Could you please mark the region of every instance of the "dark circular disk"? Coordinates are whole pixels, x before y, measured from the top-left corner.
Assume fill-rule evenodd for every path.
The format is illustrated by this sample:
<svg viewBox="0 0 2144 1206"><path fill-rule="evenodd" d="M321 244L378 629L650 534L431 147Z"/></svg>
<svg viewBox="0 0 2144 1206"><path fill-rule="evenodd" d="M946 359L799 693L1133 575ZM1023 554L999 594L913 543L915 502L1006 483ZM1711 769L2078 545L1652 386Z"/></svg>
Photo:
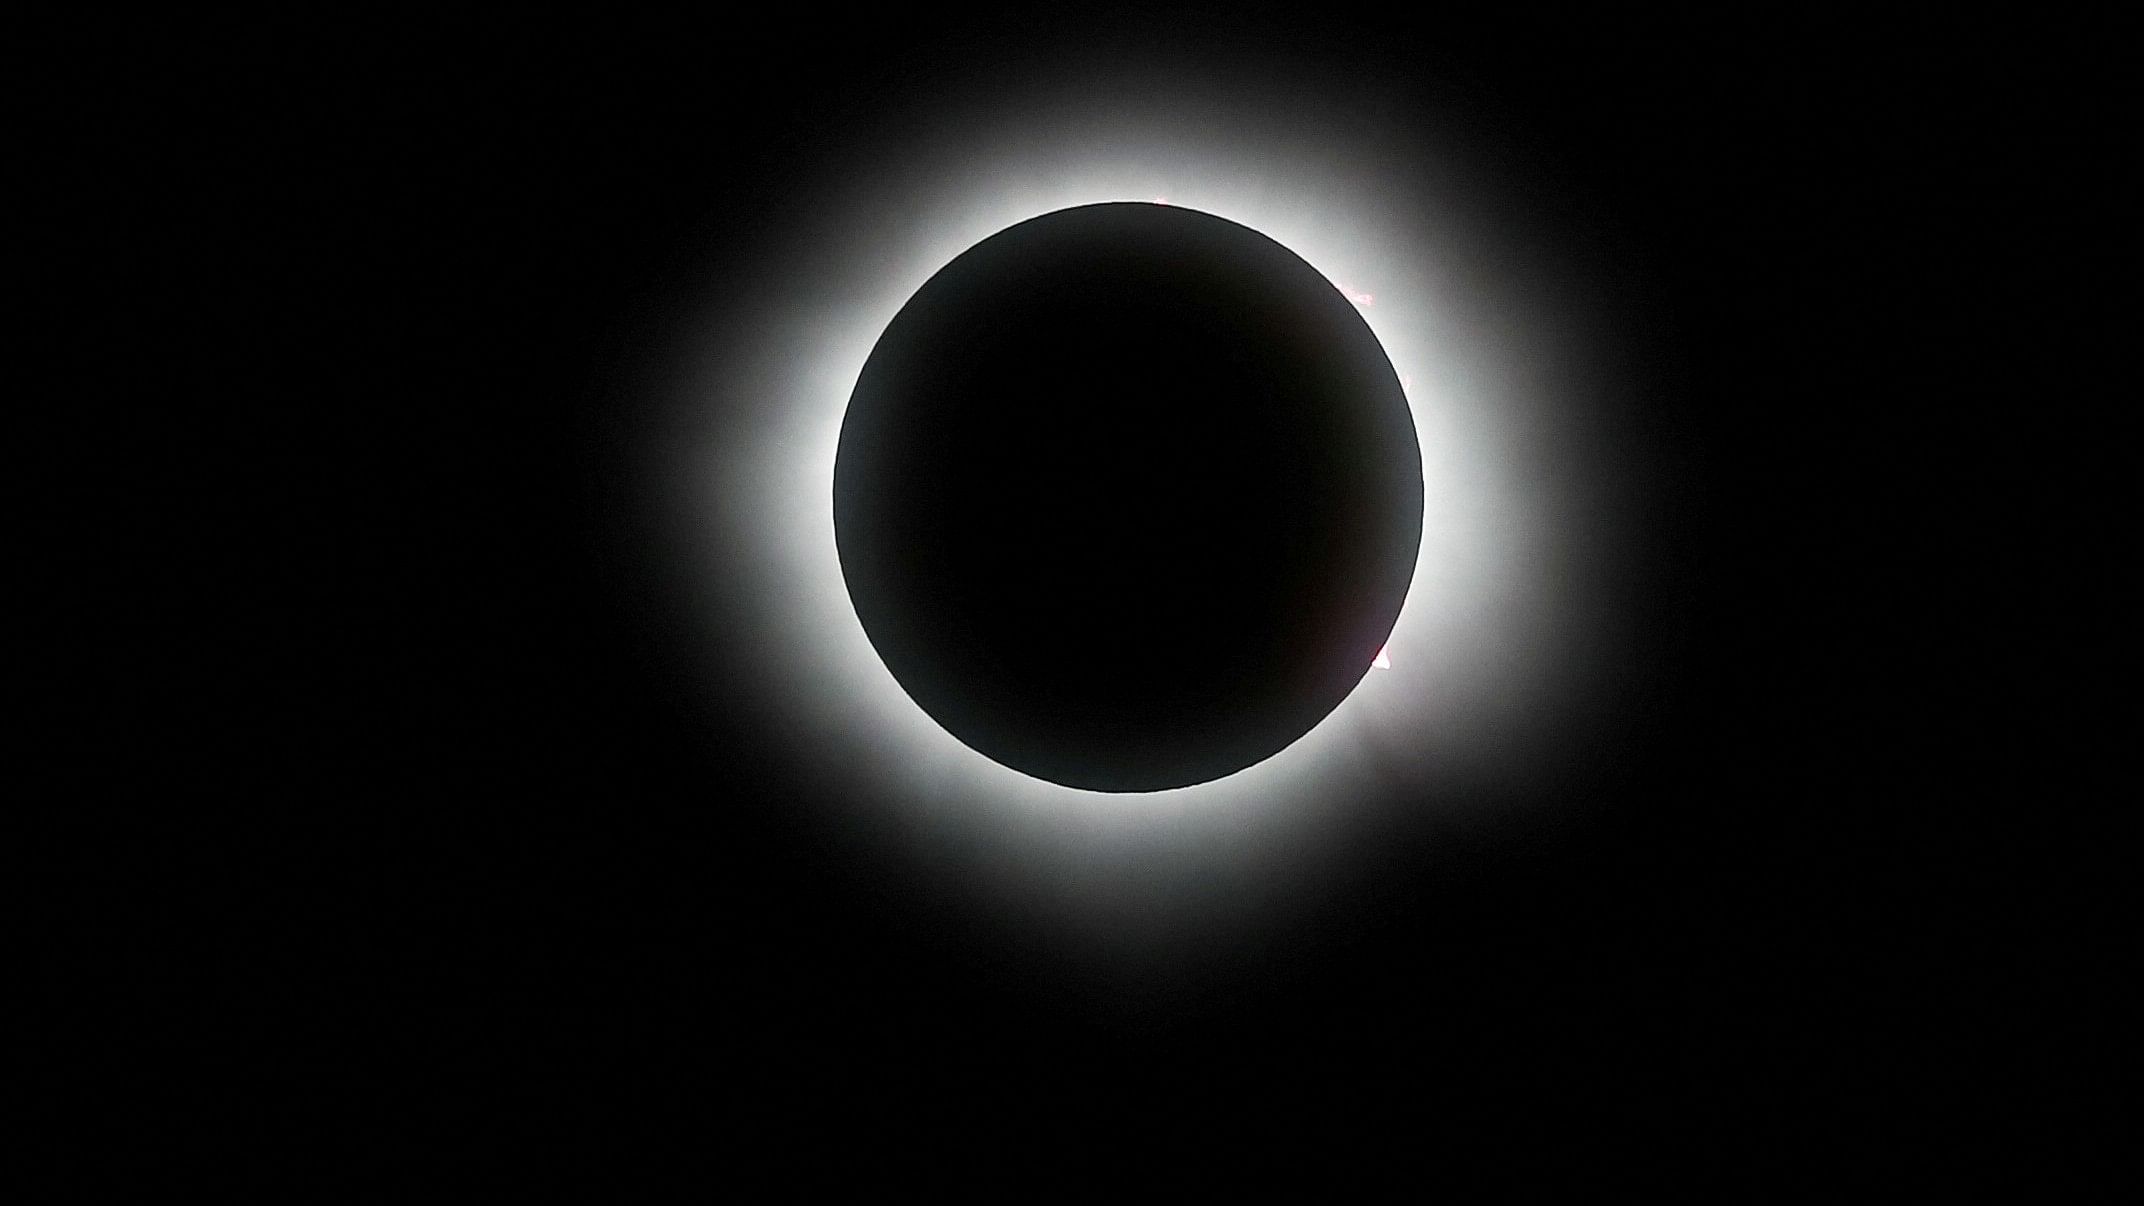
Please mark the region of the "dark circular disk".
<svg viewBox="0 0 2144 1206"><path fill-rule="evenodd" d="M889 324L863 369L844 418L834 476L834 523L847 590L872 644L907 694L962 743L1007 766L1062 785L1111 792L1151 791L1215 780L1270 757L1312 729L1357 686L1396 622L1415 565L1422 515L1421 456L1405 396L1384 351L1353 305L1308 263L1261 233L1206 213L1158 204L1111 203L1051 212L984 239L932 277Z"/></svg>

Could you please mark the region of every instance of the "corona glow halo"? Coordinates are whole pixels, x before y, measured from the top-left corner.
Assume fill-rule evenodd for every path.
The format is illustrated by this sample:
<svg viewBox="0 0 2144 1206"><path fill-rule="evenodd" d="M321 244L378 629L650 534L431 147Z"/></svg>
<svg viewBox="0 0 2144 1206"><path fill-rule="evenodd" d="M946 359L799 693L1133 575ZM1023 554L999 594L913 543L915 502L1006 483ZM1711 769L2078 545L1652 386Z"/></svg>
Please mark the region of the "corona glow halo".
<svg viewBox="0 0 2144 1206"><path fill-rule="evenodd" d="M742 286L750 305L709 307L676 329L676 369L647 429L654 524L700 636L731 670L706 690L753 708L770 743L840 821L892 825L928 862L1091 918L1133 907L1126 899L1205 897L1257 880L1266 895L1341 830L1352 800L1384 794L1523 797L1523 783L1556 763L1559 721L1587 705L1608 608L1583 606L1579 595L1622 534L1598 498L1589 458L1601 437L1586 413L1596 340L1531 231L1499 228L1458 161L1416 145L1404 157L1359 124L1311 105L1213 104L1197 121L1124 112L1120 92L1083 85L997 121L959 120L881 137L900 157L865 155L791 216L793 237L763 250ZM1318 726L1271 758L1219 780L1154 793L1111 794L1058 786L994 763L942 730L895 682L866 637L845 590L832 529L832 474L845 405L878 336L921 284L970 246L1039 214L1105 200L1188 206L1256 230L1296 253L1356 303L1404 383L1422 455L1423 537L1405 607L1371 674Z"/></svg>

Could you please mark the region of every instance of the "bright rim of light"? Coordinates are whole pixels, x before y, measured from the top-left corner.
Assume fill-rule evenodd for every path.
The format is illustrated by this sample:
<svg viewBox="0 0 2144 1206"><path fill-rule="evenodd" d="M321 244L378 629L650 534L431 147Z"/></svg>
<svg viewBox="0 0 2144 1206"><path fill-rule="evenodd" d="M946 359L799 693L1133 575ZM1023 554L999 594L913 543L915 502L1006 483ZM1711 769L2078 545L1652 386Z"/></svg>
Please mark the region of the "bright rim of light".
<svg viewBox="0 0 2144 1206"><path fill-rule="evenodd" d="M1588 482L1558 439L1584 401L1569 382L1582 379L1590 351L1552 290L1532 286L1513 250L1527 240L1475 213L1458 164L1415 158L1404 171L1355 127L1244 102L1190 131L1171 120L1122 114L1077 91L1057 101L1062 121L947 121L945 129L904 136L903 155L860 164L843 190L802 205L795 242L768 250L742 310L720 299L680 334L683 366L653 453L670 545L697 585L710 645L752 667L747 681L709 682L709 693L763 714L769 745L788 750L797 773L833 800L837 825L875 808L899 811L917 852L1091 920L1131 907L1124 899L1223 894L1282 869L1307 867L1305 854L1339 829L1349 801L1398 784L1418 793L1524 773L1553 746L1553 718L1579 696L1587 630L1569 589L1588 532ZM866 358L892 318L931 275L984 238L1024 220L1077 205L1126 199L1210 212L1265 234L1309 262L1358 304L1405 385L1422 454L1425 505L1419 558L1402 614L1371 675L1318 727L1270 759L1221 780L1152 794L1106 794L1051 784L995 763L953 738L907 696L878 657L852 608L837 559L830 489L842 415Z"/></svg>

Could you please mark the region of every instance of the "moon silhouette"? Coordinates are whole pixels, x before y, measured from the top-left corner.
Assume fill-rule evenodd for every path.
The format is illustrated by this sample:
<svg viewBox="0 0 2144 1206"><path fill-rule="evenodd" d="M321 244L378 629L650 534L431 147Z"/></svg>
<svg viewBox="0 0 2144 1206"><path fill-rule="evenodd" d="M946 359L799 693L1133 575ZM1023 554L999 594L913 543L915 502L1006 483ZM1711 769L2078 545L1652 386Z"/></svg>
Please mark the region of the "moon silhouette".
<svg viewBox="0 0 2144 1206"><path fill-rule="evenodd" d="M1113 202L1058 211L1010 227L964 252L924 284L889 324L863 367L843 421L834 473L835 538L849 597L872 645L907 695L960 742L1003 765L1057 784L1102 792L1151 792L1223 778L1278 753L1326 718L1367 673L1399 617L1423 531L1421 457L1406 397L1385 352L1348 297L1293 252L1254 230L1193 209Z"/></svg>

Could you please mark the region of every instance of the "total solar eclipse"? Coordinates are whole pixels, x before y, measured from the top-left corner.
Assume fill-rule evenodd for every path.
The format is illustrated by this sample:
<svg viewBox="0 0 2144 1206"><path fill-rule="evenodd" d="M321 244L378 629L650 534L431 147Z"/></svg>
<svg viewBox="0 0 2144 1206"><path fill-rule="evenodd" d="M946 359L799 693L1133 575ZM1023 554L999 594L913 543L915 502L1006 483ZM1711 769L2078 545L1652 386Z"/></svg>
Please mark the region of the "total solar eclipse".
<svg viewBox="0 0 2144 1206"><path fill-rule="evenodd" d="M1360 683L1399 619L1422 537L1422 459L1407 399L1386 353L1350 298L1292 251L1254 230L1203 212L1158 204L1108 203L1051 212L1001 231L946 264L895 315L864 364L843 419L833 477L834 530L846 590L872 646L913 701L962 743L1003 765L1055 784L1108 792L1158 791L1220 779L1274 755L1317 725Z"/></svg>
<svg viewBox="0 0 2144 1206"><path fill-rule="evenodd" d="M909 882L920 898L981 905L1015 944L1042 932L1062 952L1174 952L1277 925L1362 866L1356 855L1393 834L1531 815L1617 715L1630 647L1630 525L1620 319L1572 275L1572 247L1471 151L1461 129L1384 126L1353 90L1275 95L1251 74L1189 77L1134 69L931 94L898 122L855 129L750 248L709 268L703 301L677 309L651 347L645 393L628 430L642 504L625 517L640 571L623 580L689 706L739 723L804 805L783 815ZM1052 262L1122 259L1112 241L1036 239L1020 257L996 253L1015 239L1120 210L1127 220L1217 231L1213 268L1164 231L1145 244L1168 251L1085 302L1050 288ZM1146 425L1147 457L1103 439L1102 406ZM1075 473L1074 436L1121 471L1108 490ZM1184 502L1172 532L1110 491ZM1232 574L1202 596L1184 550ZM1291 543L1288 525L1317 521L1345 539ZM1171 289L1198 302L1195 321L1160 304ZM1070 538L1117 539L1113 560ZM1062 320L1012 331L1015 314Z"/></svg>

